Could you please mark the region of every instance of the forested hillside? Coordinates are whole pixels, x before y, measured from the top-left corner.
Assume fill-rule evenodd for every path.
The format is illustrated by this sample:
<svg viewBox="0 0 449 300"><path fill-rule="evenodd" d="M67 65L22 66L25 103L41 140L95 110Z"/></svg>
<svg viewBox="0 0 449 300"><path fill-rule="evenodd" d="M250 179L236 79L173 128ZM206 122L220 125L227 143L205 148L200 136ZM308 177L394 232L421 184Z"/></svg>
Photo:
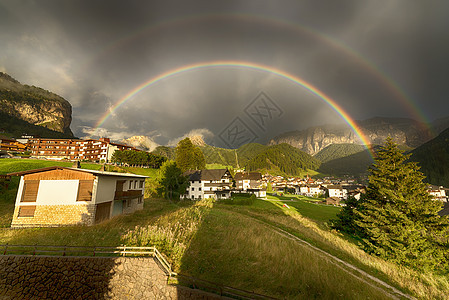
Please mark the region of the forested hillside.
<svg viewBox="0 0 449 300"><path fill-rule="evenodd" d="M245 167L249 171L253 171L262 169L269 170L278 170L289 175L298 175L303 171L308 169L315 170L320 166L320 162L308 154L294 147L287 144L281 144L268 147L246 163Z"/></svg>
<svg viewBox="0 0 449 300"><path fill-rule="evenodd" d="M332 144L323 149L315 155L313 157L317 159L323 163L337 159L343 158L363 151L366 149L363 145L353 144Z"/></svg>
<svg viewBox="0 0 449 300"><path fill-rule="evenodd" d="M449 188L449 128L448 128L435 138L412 151L412 155L409 160L418 162L421 167L421 171L426 175L425 181L437 185L442 185Z"/></svg>

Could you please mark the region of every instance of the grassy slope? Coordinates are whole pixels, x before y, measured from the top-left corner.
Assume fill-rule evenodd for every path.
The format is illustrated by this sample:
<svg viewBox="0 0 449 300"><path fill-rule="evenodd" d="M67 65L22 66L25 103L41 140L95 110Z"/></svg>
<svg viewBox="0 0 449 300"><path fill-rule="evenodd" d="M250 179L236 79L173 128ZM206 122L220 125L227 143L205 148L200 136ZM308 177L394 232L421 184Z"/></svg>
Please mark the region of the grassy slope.
<svg viewBox="0 0 449 300"><path fill-rule="evenodd" d="M430 274L421 274L402 268L366 254L343 236L329 230L327 224L328 220L334 216L338 208L304 202L309 199L294 197L297 202L290 201L289 197L279 198L273 200L284 200L290 208L283 207L283 201L266 201L258 200L251 206L239 206L185 202L173 203L158 199L146 200L144 210L127 216L119 216L101 224L89 227L79 226L60 228L44 228L11 230L7 228L0 228L0 244L108 245L129 244L155 244L169 255L177 270L201 278L281 298L309 298L380 299L384 298L383 294L337 268L326 259L308 248L279 235L257 220L272 224L302 238L344 260L352 263L364 270L422 298L443 299L449 292L448 279ZM8 215L3 204L11 206L10 217L15 200L4 196L8 193L1 193L0 198L2 208L0 213ZM155 170L145 169L135 171L150 175ZM143 236L135 227L143 229ZM135 232L136 238L130 238Z"/></svg>
<svg viewBox="0 0 449 300"><path fill-rule="evenodd" d="M0 159L0 174L4 174L22 171L35 169L49 167L53 166L72 167L73 163L72 162L54 161L47 160L27 159ZM102 167L98 164L88 163L81 163L81 168L96 170L98 170Z"/></svg>

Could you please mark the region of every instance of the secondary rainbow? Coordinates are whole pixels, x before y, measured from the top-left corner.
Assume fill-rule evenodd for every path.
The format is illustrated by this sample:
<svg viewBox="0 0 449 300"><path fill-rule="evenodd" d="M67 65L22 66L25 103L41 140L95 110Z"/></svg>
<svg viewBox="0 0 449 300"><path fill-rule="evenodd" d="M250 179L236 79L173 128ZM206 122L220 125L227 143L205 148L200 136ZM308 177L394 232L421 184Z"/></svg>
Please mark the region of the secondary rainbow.
<svg viewBox="0 0 449 300"><path fill-rule="evenodd" d="M276 75L301 86L316 96L324 101L335 110L352 129L373 156L373 154L369 146L369 141L368 139L349 115L337 102L311 84L300 78L294 75L272 67L249 62L237 61L211 61L185 65L165 72L149 79L133 89L120 99L99 119L95 126L94 135L98 129L108 118L112 114L124 103L144 89L163 80L167 79L178 74L189 71L202 69L222 67L228 67L241 68L260 71Z"/></svg>
<svg viewBox="0 0 449 300"><path fill-rule="evenodd" d="M222 20L234 21L255 22L262 24L267 24L308 36L321 42L325 45L346 55L355 61L361 67L367 71L386 87L402 105L409 115L423 124L423 129L433 134L429 123L429 119L413 100L405 92L398 84L375 64L345 43L326 34L300 24L263 15L256 15L244 13L222 13L218 14L204 14L192 15L180 18L176 18L160 22L141 29L129 35L124 36L120 39L113 42L101 50L103 51L93 57L102 57L109 52L114 50L148 34L156 33L160 30L167 28L178 26L187 26L192 23Z"/></svg>

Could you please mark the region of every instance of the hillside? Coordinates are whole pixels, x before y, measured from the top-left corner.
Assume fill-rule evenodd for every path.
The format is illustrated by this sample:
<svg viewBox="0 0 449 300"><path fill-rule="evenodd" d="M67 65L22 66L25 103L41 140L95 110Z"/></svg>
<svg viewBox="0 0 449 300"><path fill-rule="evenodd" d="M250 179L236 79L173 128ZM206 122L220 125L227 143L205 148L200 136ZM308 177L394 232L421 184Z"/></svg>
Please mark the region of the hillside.
<svg viewBox="0 0 449 300"><path fill-rule="evenodd" d="M403 118L382 118L378 117L358 122L358 126L362 130L369 140L370 144L377 145L382 145L388 136L392 137L395 142L411 149L417 147L430 139L430 133L427 129L426 125L411 119ZM327 125L313 127L300 131L293 131L282 134L270 140L269 145L273 145L282 143L286 143L312 155L316 154L331 144L361 144L359 139L350 127L345 124Z"/></svg>
<svg viewBox="0 0 449 300"><path fill-rule="evenodd" d="M425 181L437 185L442 185L449 188L449 127L435 138L410 152L412 153L410 160L418 162L421 167L421 171L426 175Z"/></svg>
<svg viewBox="0 0 449 300"><path fill-rule="evenodd" d="M16 136L18 131L22 134L40 135L42 137L54 137L49 131L40 131L31 126L26 125L17 120L21 120L29 124L45 128L54 132L60 133L65 137L73 137L70 127L72 110L70 103L61 97L53 93L38 87L32 86L24 85L7 74L0 72L0 111L2 114L0 116L3 131L11 134L13 130Z"/></svg>
<svg viewBox="0 0 449 300"><path fill-rule="evenodd" d="M374 162L369 151L366 148L365 150L346 156L329 160L321 164L318 170L320 173L328 175L339 176L349 175L356 176L367 174L368 167Z"/></svg>
<svg viewBox="0 0 449 300"><path fill-rule="evenodd" d="M246 170L253 171L262 169L267 170L278 170L289 175L298 175L303 171L308 169L315 170L320 166L320 162L308 154L294 147L287 144L281 144L268 147L251 159L245 164Z"/></svg>
<svg viewBox="0 0 449 300"><path fill-rule="evenodd" d="M155 148L151 153L166 157L166 158L170 160L174 160L175 158L175 148L166 146L159 146Z"/></svg>
<svg viewBox="0 0 449 300"><path fill-rule="evenodd" d="M363 151L366 149L364 146L356 144L332 144L323 149L315 155L313 157L317 159L323 163L337 159L343 158Z"/></svg>

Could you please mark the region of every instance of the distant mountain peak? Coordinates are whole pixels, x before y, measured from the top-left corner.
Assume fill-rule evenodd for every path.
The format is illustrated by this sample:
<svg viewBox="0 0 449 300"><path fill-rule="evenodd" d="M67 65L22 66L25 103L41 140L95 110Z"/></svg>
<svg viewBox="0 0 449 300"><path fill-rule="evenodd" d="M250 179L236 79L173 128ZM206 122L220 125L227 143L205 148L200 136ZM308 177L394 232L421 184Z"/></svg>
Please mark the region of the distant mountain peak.
<svg viewBox="0 0 449 300"><path fill-rule="evenodd" d="M147 136L141 135L139 136L133 136L129 138L125 139L122 140L122 142L129 145L142 150L147 151L153 151L157 147L160 145L151 138Z"/></svg>
<svg viewBox="0 0 449 300"><path fill-rule="evenodd" d="M192 143L193 144L197 146L206 146L206 143L203 138L202 135L193 135L188 137L190 138L190 139Z"/></svg>

